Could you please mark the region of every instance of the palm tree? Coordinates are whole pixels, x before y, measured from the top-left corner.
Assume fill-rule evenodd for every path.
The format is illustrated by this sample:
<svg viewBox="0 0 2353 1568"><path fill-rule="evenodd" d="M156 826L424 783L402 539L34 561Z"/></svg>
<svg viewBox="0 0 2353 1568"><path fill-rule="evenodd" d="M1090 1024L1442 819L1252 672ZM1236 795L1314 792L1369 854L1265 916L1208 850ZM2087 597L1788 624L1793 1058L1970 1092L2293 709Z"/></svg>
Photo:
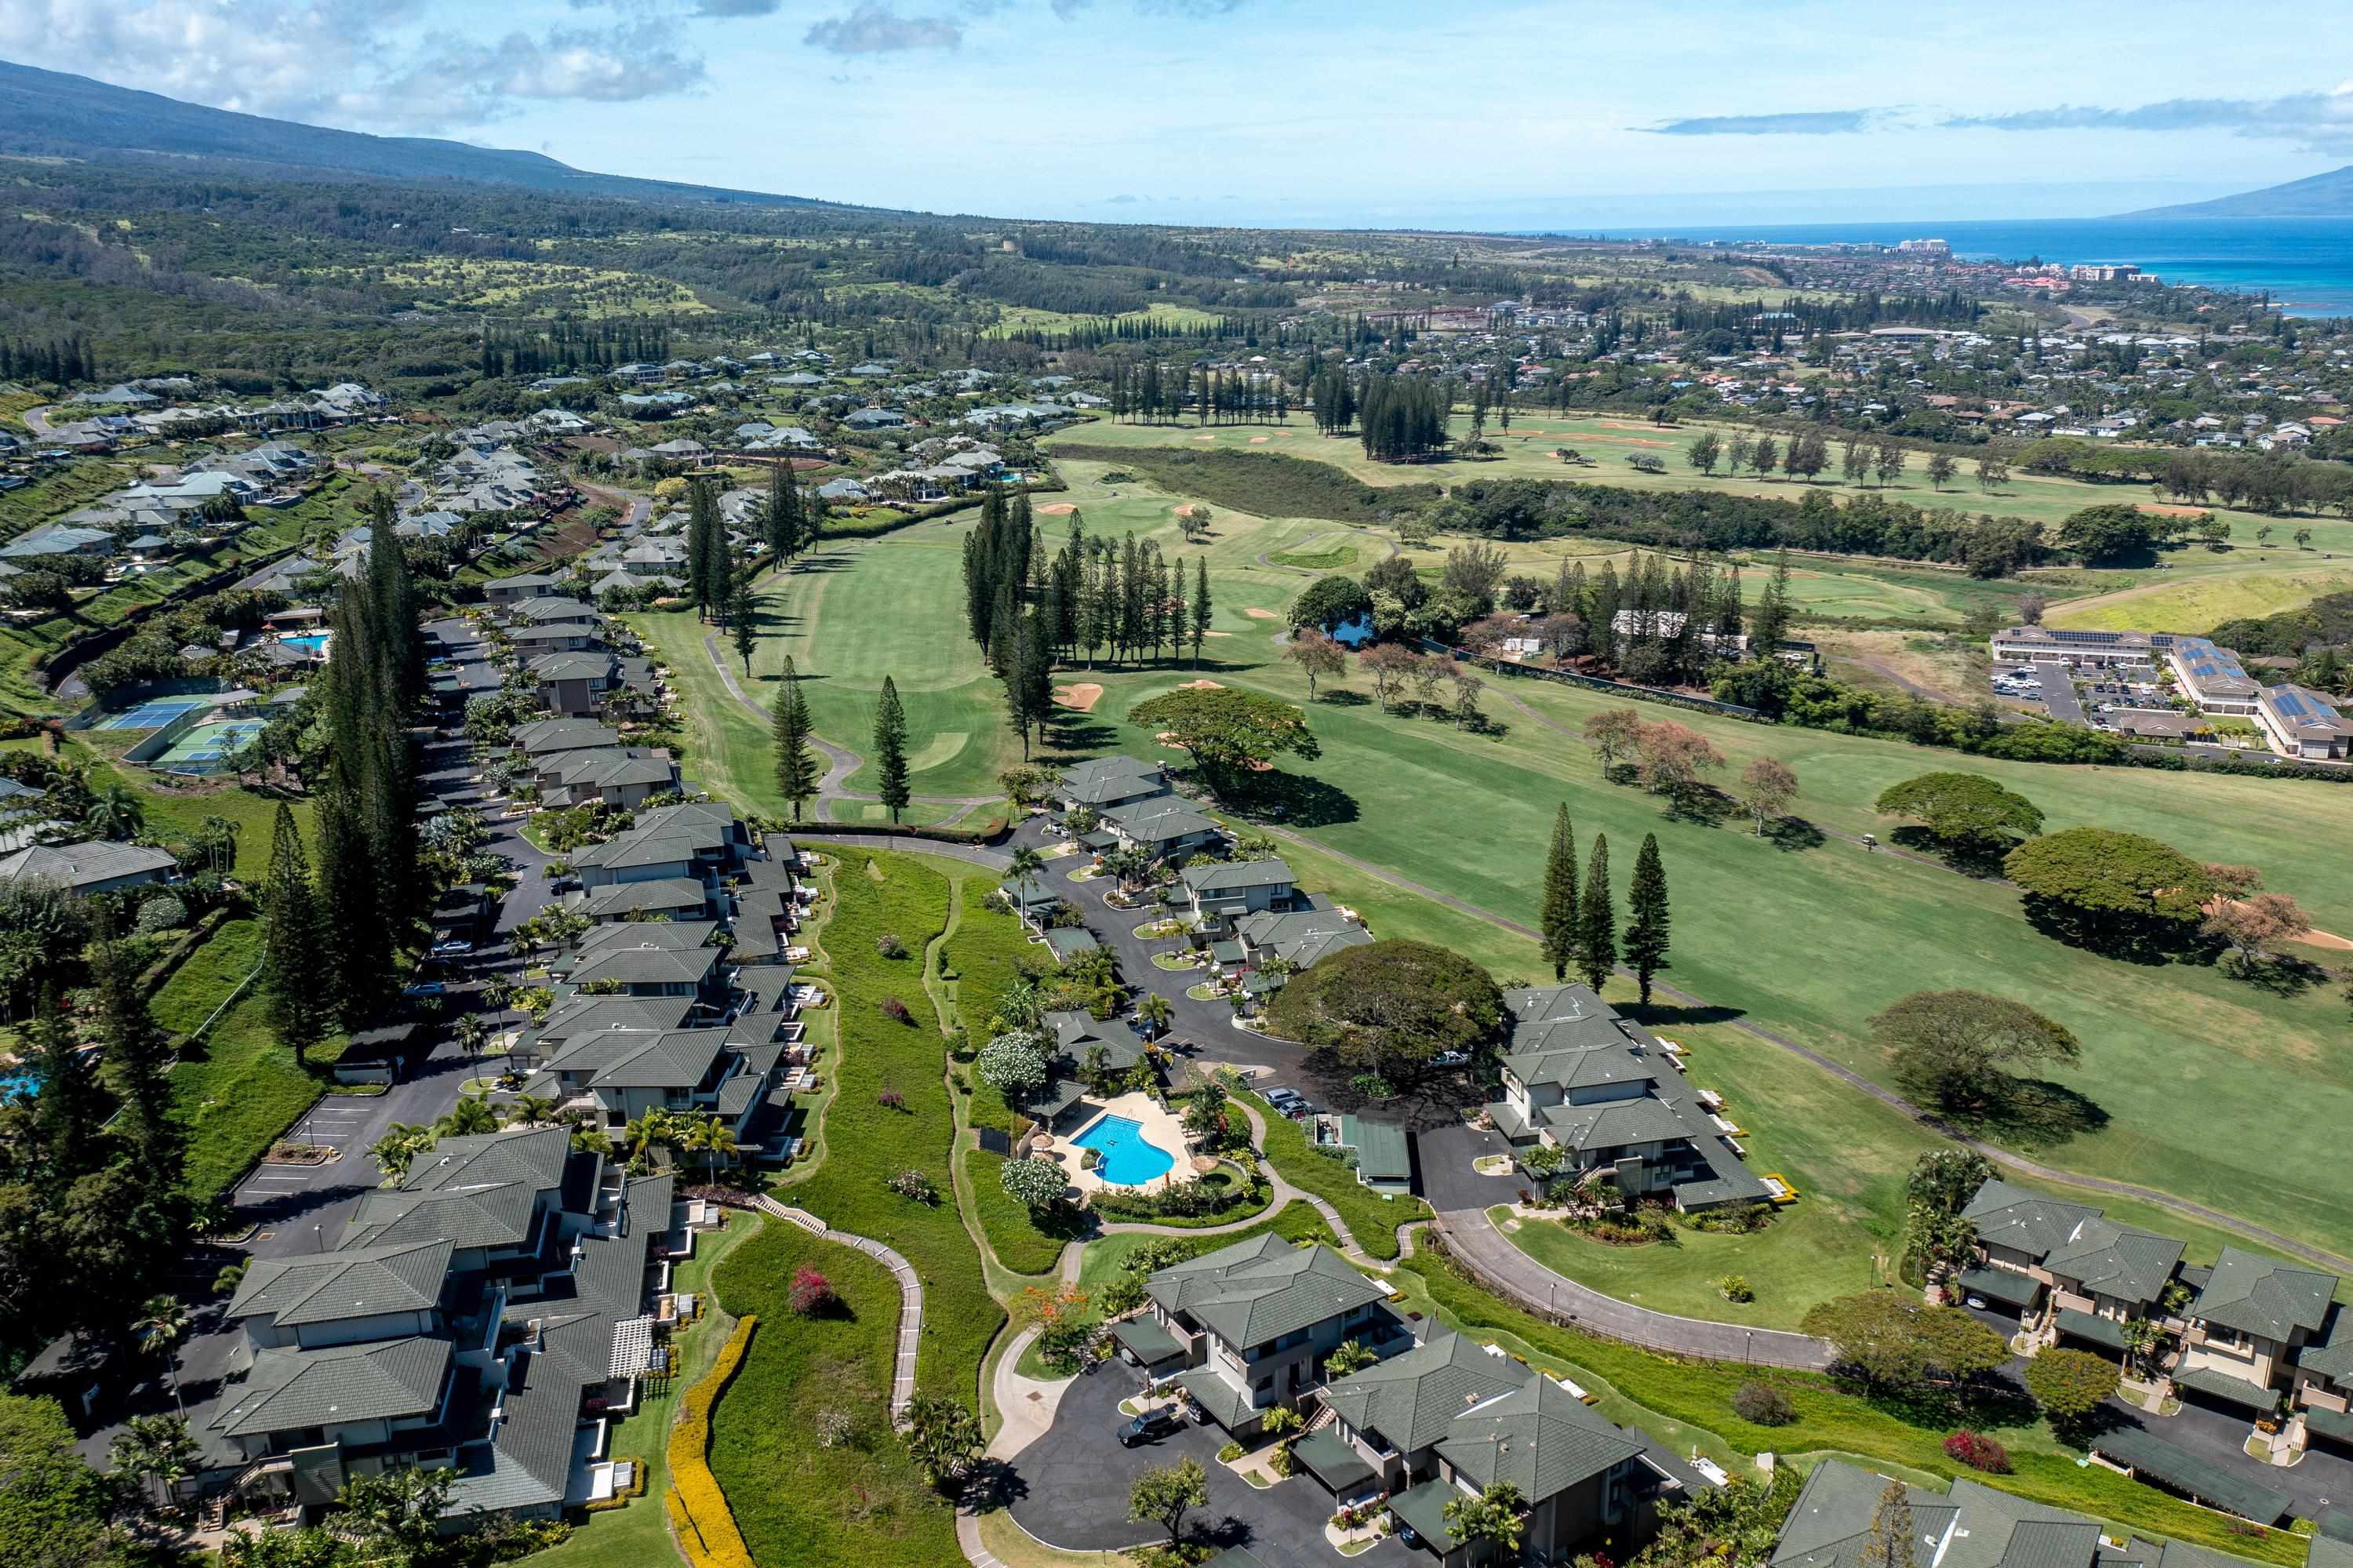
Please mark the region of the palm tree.
<svg viewBox="0 0 2353 1568"><path fill-rule="evenodd" d="M1020 916L1024 923L1029 922L1027 901L1030 880L1043 871L1045 861L1034 847L1024 845L1012 852L1008 870L1015 883L1020 906Z"/></svg>
<svg viewBox="0 0 2353 1568"><path fill-rule="evenodd" d="M557 1109L556 1101L543 1096L522 1095L511 1101L504 1109L509 1126L540 1126L554 1122Z"/></svg>
<svg viewBox="0 0 2353 1568"><path fill-rule="evenodd" d="M484 1097L478 1096L461 1096L453 1108L435 1124L436 1131L442 1136L466 1136L484 1134L498 1131L501 1125L499 1116Z"/></svg>
<svg viewBox="0 0 2353 1568"><path fill-rule="evenodd" d="M712 1174L715 1174L721 1157L733 1155L736 1148L733 1133L722 1118L714 1115L698 1118L681 1139L681 1147L687 1151L701 1156Z"/></svg>
<svg viewBox="0 0 2353 1568"><path fill-rule="evenodd" d="M234 867L237 841L241 832L241 824L218 815L206 815L199 824L197 831L198 841L205 848L213 870L218 874L225 874Z"/></svg>
<svg viewBox="0 0 2353 1568"><path fill-rule="evenodd" d="M490 1025L480 1013L469 1013L459 1019L455 1031L459 1043L471 1062L479 1058L481 1048L490 1032Z"/></svg>
<svg viewBox="0 0 2353 1568"><path fill-rule="evenodd" d="M223 1266L216 1274L214 1283L214 1289L217 1294L233 1295L240 1287L250 1269L252 1260L248 1257L237 1260Z"/></svg>
<svg viewBox="0 0 2353 1568"><path fill-rule="evenodd" d="M651 1150L658 1145L675 1145L681 1134L672 1113L661 1107L650 1107L624 1127L624 1140L629 1147L632 1165L648 1161Z"/></svg>
<svg viewBox="0 0 2353 1568"><path fill-rule="evenodd" d="M121 784L115 783L96 793L85 811L84 824L106 838L126 842L142 831L145 825L143 808L137 795Z"/></svg>
<svg viewBox="0 0 2353 1568"><path fill-rule="evenodd" d="M421 1124L396 1123L390 1125L367 1151L385 1173L385 1185L396 1185L404 1180L416 1156L430 1147L437 1134L433 1128Z"/></svg>
<svg viewBox="0 0 2353 1568"><path fill-rule="evenodd" d="M170 1376L176 1407L185 1415L171 1353L188 1328L185 1308L174 1296L161 1293L148 1298L142 1305L140 1317L132 1324L135 1340L142 1352L164 1358L166 1376Z"/></svg>
<svg viewBox="0 0 2353 1568"><path fill-rule="evenodd" d="M161 1482L160 1502L170 1507L176 1483L194 1469L200 1455L188 1432L185 1416L133 1416L130 1419L126 1430L115 1436L110 1447L110 1463L116 1471Z"/></svg>
<svg viewBox="0 0 2353 1568"><path fill-rule="evenodd" d="M1173 1017L1173 1005L1167 997L1156 992L1147 992L1138 1001L1137 1012L1150 1025L1155 1038L1166 1031Z"/></svg>

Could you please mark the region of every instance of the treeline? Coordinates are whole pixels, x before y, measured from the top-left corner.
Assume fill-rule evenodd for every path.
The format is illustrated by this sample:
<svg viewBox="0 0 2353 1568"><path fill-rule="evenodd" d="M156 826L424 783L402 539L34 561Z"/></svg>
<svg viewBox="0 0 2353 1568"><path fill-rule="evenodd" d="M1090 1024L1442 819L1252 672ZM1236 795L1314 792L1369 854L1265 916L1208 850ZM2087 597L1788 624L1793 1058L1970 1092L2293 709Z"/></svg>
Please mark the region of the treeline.
<svg viewBox="0 0 2353 1568"><path fill-rule="evenodd" d="M658 318L604 317L591 320L561 315L545 326L530 331L485 329L479 367L483 377L534 376L568 372L602 371L621 364L665 362L671 357L670 323Z"/></svg>
<svg viewBox="0 0 2353 1568"><path fill-rule="evenodd" d="M1975 576L1991 578L2042 561L2048 553L2039 521L2015 516L1972 515L1949 508L1926 509L1879 494L1864 494L1840 505L1825 490L1812 489L1799 502L1710 491L1642 491L1584 482L1511 479L1472 481L1455 487L1452 497L1463 509L1448 516L1448 525L1484 536L1511 540L1587 533L1667 549L1698 548L1713 552L1779 546L1963 565Z"/></svg>
<svg viewBox="0 0 2353 1568"><path fill-rule="evenodd" d="M1429 377L1386 375L1366 377L1356 393L1357 419L1364 452L1376 461L1398 462L1426 461L1445 450L1449 443L1448 421L1451 409L1451 385Z"/></svg>
<svg viewBox="0 0 2353 1568"><path fill-rule="evenodd" d="M2132 747L2113 735L2047 719L2005 724L1989 698L1965 709L1931 702L1910 694L1876 693L1799 671L1777 659L1762 659L1723 668L1709 685L1717 700L1749 707L1771 720L1847 734L1880 736L1957 749L1973 755L2013 760L2078 764L2126 765L2137 760Z"/></svg>
<svg viewBox="0 0 2353 1568"><path fill-rule="evenodd" d="M2249 655L2297 656L2314 645L2341 645L2353 642L2353 591L2323 595L2306 606L2259 619L2237 619L2216 625L2209 635L2218 644Z"/></svg>
<svg viewBox="0 0 2353 1568"><path fill-rule="evenodd" d="M1112 417L1150 424L1171 422L1188 410L1204 424L1281 422L1287 418L1291 405L1288 387L1279 375L1205 370L1190 376L1182 368L1150 360L1138 366L1124 361L1114 362L1111 372L1110 400Z"/></svg>
<svg viewBox="0 0 2353 1568"><path fill-rule="evenodd" d="M1984 316L1985 307L1956 288L1940 293L1916 292L1887 297L1868 292L1824 301L1794 296L1769 307L1763 299L1724 302L1678 302L1668 315L1670 327L1689 333L1725 328L1747 339L1783 335L1808 338L1815 334L1862 331L1882 324L1971 326Z"/></svg>
<svg viewBox="0 0 2353 1568"><path fill-rule="evenodd" d="M2281 448L2267 453L2245 453L2210 449L2172 449L2116 446L2068 438L2048 438L2021 450L2015 461L2031 472L2094 481L2148 482L2165 494L2202 506L2216 499L2229 505L2268 514L2311 514L2333 508L2353 517L2353 465L2304 460Z"/></svg>

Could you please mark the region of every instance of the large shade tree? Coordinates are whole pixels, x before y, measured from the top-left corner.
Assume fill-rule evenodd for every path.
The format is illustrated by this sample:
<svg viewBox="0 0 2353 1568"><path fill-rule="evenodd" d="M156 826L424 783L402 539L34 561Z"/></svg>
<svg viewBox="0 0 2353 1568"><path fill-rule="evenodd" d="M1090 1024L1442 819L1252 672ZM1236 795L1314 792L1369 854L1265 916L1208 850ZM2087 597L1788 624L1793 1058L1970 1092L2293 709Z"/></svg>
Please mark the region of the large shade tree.
<svg viewBox="0 0 2353 1568"><path fill-rule="evenodd" d="M1223 797L1246 773L1269 767L1276 758L1289 753L1311 761L1322 754L1300 707L1257 693L1224 687L1196 687L1178 690L1138 704L1128 715L1131 722L1148 730L1166 735L1173 744L1189 752L1211 788Z"/></svg>
<svg viewBox="0 0 2353 1568"><path fill-rule="evenodd" d="M2005 1337L1958 1308L1924 1305L1915 1293L1894 1290L1874 1290L1819 1303L1808 1311L1800 1325L1805 1333L1829 1340L1841 1370L1875 1387L1893 1391L1919 1387L1941 1379L1966 1381L2006 1365L2010 1354Z"/></svg>
<svg viewBox="0 0 2353 1568"><path fill-rule="evenodd" d="M2080 1058L2080 1044L2069 1030L2021 1002L1969 990L1914 993L1869 1021L1874 1040L1892 1054L1897 1078L1908 1090L1931 1099L1937 1108L1948 1114L1978 1116L2010 1099L2017 1085L2006 1069L2019 1064L2072 1064Z"/></svg>
<svg viewBox="0 0 2353 1568"><path fill-rule="evenodd" d="M2158 841L2135 833L2084 826L2023 842L2003 859L2004 874L2024 892L2030 917L2063 934L2094 944L2183 941L2195 932L2211 895L2211 881L2205 866Z"/></svg>
<svg viewBox="0 0 2353 1568"><path fill-rule="evenodd" d="M1874 809L1879 814L1909 818L1919 822L1929 838L1947 845L2008 845L2039 835L2044 821L2043 812L2025 798L1980 775L1954 771L1939 771L1920 776L1886 788L1875 800Z"/></svg>
<svg viewBox="0 0 2353 1568"><path fill-rule="evenodd" d="M1304 1044L1355 1072L1373 1073L1392 1080L1409 1077L1441 1052L1473 1051L1492 1041L1504 1018L1501 991L1486 970L1469 959L1429 943L1388 938L1333 954L1287 981L1269 1011L1272 1032Z"/></svg>

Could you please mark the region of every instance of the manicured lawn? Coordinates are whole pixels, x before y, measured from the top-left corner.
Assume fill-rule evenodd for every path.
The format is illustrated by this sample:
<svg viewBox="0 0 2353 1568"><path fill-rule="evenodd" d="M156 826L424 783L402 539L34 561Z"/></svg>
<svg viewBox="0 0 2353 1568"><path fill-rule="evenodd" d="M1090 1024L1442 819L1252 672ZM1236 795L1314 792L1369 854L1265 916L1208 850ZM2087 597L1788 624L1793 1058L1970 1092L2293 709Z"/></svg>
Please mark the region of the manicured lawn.
<svg viewBox="0 0 2353 1568"><path fill-rule="evenodd" d="M2320 562L2315 553L2292 551L2232 552L2264 565L2257 569L2203 575L2179 582L2159 581L2147 586L2077 601L2050 614L2048 623L2055 627L2203 632L2228 620L2262 617L2299 607L2317 597L2353 587L2353 564Z"/></svg>
<svg viewBox="0 0 2353 1568"><path fill-rule="evenodd" d="M1349 1166L1315 1151L1299 1125L1277 1114L1264 1100L1244 1089L1240 1094L1261 1112L1267 1125L1261 1149L1267 1163L1293 1185L1330 1202L1347 1224L1360 1248L1370 1256L1388 1260L1398 1256L1396 1227L1430 1213L1428 1204L1414 1197L1386 1198L1361 1184Z"/></svg>
<svg viewBox="0 0 2353 1568"><path fill-rule="evenodd" d="M1643 835L1658 833L1673 894L1675 957L1666 980L1725 1010L1883 1079L1889 1066L1868 1038L1868 1018L1913 990L1971 987L2030 1000L2082 1038L2084 1062L2049 1075L2097 1107L2082 1124L2017 1131L2052 1163L2165 1189L2348 1253L2353 1252L2353 1213L2337 1202L2323 1140L2277 1137L2277 1107L2295 1104L2313 1126L2353 1120L2353 1079L2342 1070L2342 1010L2330 987L2282 996L2200 965L2139 966L2099 957L2041 936L2024 921L2015 892L1832 839L1783 848L1725 821L1667 817L1656 797L1604 779L1574 732L1609 700L1531 681L1491 680L1488 734L1379 711L1353 671L1307 710L1323 755L1310 764L1287 758L1272 785L1292 786L1284 825L1321 845L1524 924L1535 919L1535 870L1556 801L1568 800L1583 847L1606 832L1620 891ZM2353 934L2353 792L2267 781L1980 761L1895 742L1674 714L1726 754L1725 779L1762 755L1788 761L1802 782L1797 812L1827 832L1890 834L1869 803L1884 786L1931 769L1964 768L2021 790L2045 810L2052 829L2091 823L2156 834L2200 859L2256 863L2325 929ZM1244 610L1279 611L1305 578L1256 566L1258 553L1330 534L1330 524L1261 519L1217 509L1208 542L1218 607L1202 676L1303 701L1305 684L1275 654L1272 622ZM1302 877L1364 910L1378 934L1430 934L1489 964L1503 980L1536 978L1532 950L1521 938L1314 853L1299 853ZM1190 669L1166 663L1057 673L1106 687L1092 713L1059 726L1054 758L1126 750L1181 762L1124 721L1134 702L1193 678ZM1917 1149L1841 1088L1813 1107L1824 1158L1787 1172L1812 1192L1836 1189L1836 1166L1869 1164L1880 1181ZM1167 494L1128 482L1105 483L1106 463L1064 465L1091 534L1134 529L1182 555ZM908 531L866 546L849 573L818 573L828 599L858 575L894 577L904 559L939 549ZM1753 1090L1735 1077L1719 1083L1754 1131L1775 1138L1770 1086ZM934 629L943 646L958 639L955 619ZM1879 1152L1845 1161L1841 1140ZM754 764L765 768L765 736L754 735ZM843 627L849 641L887 634Z"/></svg>
<svg viewBox="0 0 2353 1568"><path fill-rule="evenodd" d="M710 1461L749 1548L762 1564L871 1564L928 1568L956 1560L953 1510L928 1488L891 1425L889 1409L900 1300L899 1287L882 1266L852 1249L777 1223L738 1248L716 1269L714 1283L730 1313L761 1319L744 1365L714 1410ZM804 1266L822 1273L841 1300L839 1311L821 1316L797 1317L787 1301L791 1277ZM849 1436L829 1446L818 1438L818 1422L837 1413L849 1422ZM937 1298L934 1281L926 1276L927 1323Z"/></svg>
<svg viewBox="0 0 2353 1568"><path fill-rule="evenodd" d="M1029 1208L1005 1193L998 1177L1008 1157L975 1148L962 1154L971 1181L977 1218L999 1263L1016 1274L1043 1276L1055 1270L1064 1244L1085 1229L1084 1218L1076 1213L1057 1226L1066 1234L1055 1234L1040 1228Z"/></svg>
<svg viewBox="0 0 2353 1568"><path fill-rule="evenodd" d="M1456 1277L1440 1260L1418 1258L1401 1266L1398 1283L1421 1282L1409 1296L1424 1296L1447 1325L1482 1339L1505 1334L1529 1348L1530 1359L1566 1372L1581 1383L1597 1377L1625 1399L1667 1418L1712 1432L1742 1457L1766 1451L1799 1456L1831 1449L1943 1477L1961 1474L2037 1501L2076 1509L2142 1533L2168 1537L2272 1563L2293 1564L2303 1562L2305 1539L2274 1531L2259 1542L2233 1533L2228 1517L2196 1507L2099 1467L2079 1467L2073 1452L2060 1446L2042 1423L2018 1426L1979 1425L2008 1446L2016 1473L1999 1477L1961 1471L1941 1451L1946 1424L1919 1425L1832 1386L1826 1379L1786 1373L1769 1374L1796 1407L1794 1424L1772 1428L1751 1425L1731 1413L1730 1394L1751 1373L1739 1366L1677 1361L1547 1324L1509 1307Z"/></svg>
<svg viewBox="0 0 2353 1568"><path fill-rule="evenodd" d="M249 988L213 1025L199 1044L185 1049L172 1074L175 1111L190 1132L185 1186L199 1202L223 1192L324 1093L325 1078L304 1071L269 1027L264 1001ZM158 1025L177 1036L197 1027L259 962L261 932L258 920L225 923L158 991L150 1006ZM313 1053L313 1065L330 1064L342 1047L337 1036Z"/></svg>
<svg viewBox="0 0 2353 1568"><path fill-rule="evenodd" d="M671 1338L671 1349L678 1361L677 1374L658 1393L641 1393L639 1408L612 1431L608 1451L616 1457L634 1458L648 1467L645 1494L622 1508L587 1515L566 1542L533 1557L541 1568L657 1568L680 1561L669 1531L662 1497L668 1485L667 1440L680 1395L705 1374L733 1327L729 1296L723 1295L700 1320ZM709 1289L714 1268L761 1230L764 1221L757 1213L738 1212L723 1233L701 1235L694 1256L673 1269L674 1289L700 1293Z"/></svg>
<svg viewBox="0 0 2353 1568"><path fill-rule="evenodd" d="M834 909L822 933L824 963L807 969L833 989L840 1047L831 1064L839 1092L826 1110L825 1159L812 1175L791 1185L786 1198L841 1229L880 1240L905 1255L926 1285L927 1299L919 1374L925 1390L973 1401L980 1361L1004 1317L982 1281L978 1255L956 1213L947 1164L955 1125L944 1077L944 1046L923 986L923 953L946 924L949 883L940 870L917 856L848 852L826 875L834 891ZM940 1196L927 1205L896 1194L884 1182L908 1169L924 1172ZM885 933L898 936L911 955L899 960L880 958L875 940ZM897 997L913 1014L912 1023L895 1022L881 1011L886 997ZM879 1103L886 1091L901 1096L901 1107Z"/></svg>

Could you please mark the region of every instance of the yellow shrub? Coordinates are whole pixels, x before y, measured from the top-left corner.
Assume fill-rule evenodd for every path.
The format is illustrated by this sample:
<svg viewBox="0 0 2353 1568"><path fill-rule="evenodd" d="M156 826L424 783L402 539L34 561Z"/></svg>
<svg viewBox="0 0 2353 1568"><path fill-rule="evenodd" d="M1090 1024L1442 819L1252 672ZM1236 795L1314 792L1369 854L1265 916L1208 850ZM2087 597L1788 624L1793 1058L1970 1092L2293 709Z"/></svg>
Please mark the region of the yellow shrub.
<svg viewBox="0 0 2353 1568"><path fill-rule="evenodd" d="M736 1526L725 1498L707 1463L711 1413L741 1364L758 1319L746 1315L723 1346L710 1373L686 1392L669 1440L668 1454L672 1487L666 1499L678 1539L694 1568L754 1568L748 1549Z"/></svg>
<svg viewBox="0 0 2353 1568"><path fill-rule="evenodd" d="M689 486L686 478L674 476L659 481L654 487L654 495L657 500L664 502L675 502L685 497Z"/></svg>

